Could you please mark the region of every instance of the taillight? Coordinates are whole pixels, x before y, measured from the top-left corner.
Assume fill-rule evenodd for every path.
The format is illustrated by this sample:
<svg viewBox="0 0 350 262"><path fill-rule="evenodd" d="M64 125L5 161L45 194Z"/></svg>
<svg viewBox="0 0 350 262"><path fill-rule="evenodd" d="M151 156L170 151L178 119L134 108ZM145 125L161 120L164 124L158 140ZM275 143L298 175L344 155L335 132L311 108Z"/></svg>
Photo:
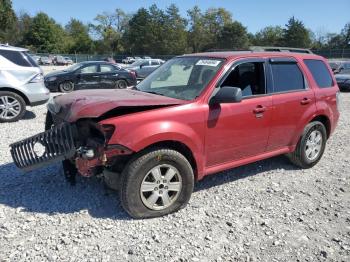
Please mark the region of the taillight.
<svg viewBox="0 0 350 262"><path fill-rule="evenodd" d="M34 83L43 82L44 78L42 73L40 73L36 75L28 82L30 83Z"/></svg>
<svg viewBox="0 0 350 262"><path fill-rule="evenodd" d="M135 80L137 76L135 71L129 71L129 73Z"/></svg>
<svg viewBox="0 0 350 262"><path fill-rule="evenodd" d="M104 135L106 140L109 141L113 134L115 130L115 126L110 124L104 124L102 125L102 129L104 133Z"/></svg>

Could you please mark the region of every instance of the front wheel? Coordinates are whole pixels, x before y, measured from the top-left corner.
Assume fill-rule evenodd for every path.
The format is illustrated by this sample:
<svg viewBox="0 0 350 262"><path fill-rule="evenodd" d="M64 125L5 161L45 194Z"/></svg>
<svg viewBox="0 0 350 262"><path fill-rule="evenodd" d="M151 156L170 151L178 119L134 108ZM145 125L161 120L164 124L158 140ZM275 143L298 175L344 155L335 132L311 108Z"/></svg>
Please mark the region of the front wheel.
<svg viewBox="0 0 350 262"><path fill-rule="evenodd" d="M14 122L22 118L25 113L26 109L26 105L25 102L22 97L15 93L7 91L0 91L0 122Z"/></svg>
<svg viewBox="0 0 350 262"><path fill-rule="evenodd" d="M141 154L129 163L125 168L122 174L120 192L120 197L122 205L129 215L135 218L148 218L162 216L176 211L184 207L188 202L192 193L194 184L194 177L192 167L186 158L177 151L169 149L158 149Z"/></svg>
<svg viewBox="0 0 350 262"><path fill-rule="evenodd" d="M327 138L327 134L325 126L320 121L315 121L310 123L306 126L294 152L287 155L292 163L302 168L309 168L315 165L321 158L324 152L326 144Z"/></svg>

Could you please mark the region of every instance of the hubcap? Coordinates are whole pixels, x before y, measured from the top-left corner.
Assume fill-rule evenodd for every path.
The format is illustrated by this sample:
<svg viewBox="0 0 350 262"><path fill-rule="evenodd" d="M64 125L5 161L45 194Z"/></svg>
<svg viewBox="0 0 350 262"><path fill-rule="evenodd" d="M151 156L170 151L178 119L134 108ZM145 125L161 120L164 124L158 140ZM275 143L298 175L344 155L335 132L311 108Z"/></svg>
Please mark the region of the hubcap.
<svg viewBox="0 0 350 262"><path fill-rule="evenodd" d="M119 89L123 89L127 87L126 83L124 81L120 81L118 84L118 87Z"/></svg>
<svg viewBox="0 0 350 262"><path fill-rule="evenodd" d="M72 84L69 82L65 82L61 84L61 88L65 91L67 92L72 91Z"/></svg>
<svg viewBox="0 0 350 262"><path fill-rule="evenodd" d="M19 101L13 97L9 96L4 96L0 97L0 117L3 119L10 119L14 118L20 114L21 110L21 105Z"/></svg>
<svg viewBox="0 0 350 262"><path fill-rule="evenodd" d="M150 209L155 210L161 210L166 208L172 205L177 199L181 191L182 185L182 179L177 169L173 166L166 164L161 164L151 169L146 175L141 184L140 191L142 201L144 205Z"/></svg>
<svg viewBox="0 0 350 262"><path fill-rule="evenodd" d="M305 149L306 157L311 161L315 160L319 155L321 151L322 145L323 140L321 132L317 130L313 130L315 131L312 131L307 139Z"/></svg>

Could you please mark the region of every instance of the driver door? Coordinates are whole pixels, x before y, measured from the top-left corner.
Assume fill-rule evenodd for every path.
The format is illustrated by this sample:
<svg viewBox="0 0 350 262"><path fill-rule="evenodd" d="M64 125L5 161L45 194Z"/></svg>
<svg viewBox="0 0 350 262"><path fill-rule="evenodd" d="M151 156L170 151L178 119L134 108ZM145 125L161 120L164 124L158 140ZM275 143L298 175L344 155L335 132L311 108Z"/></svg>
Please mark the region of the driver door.
<svg viewBox="0 0 350 262"><path fill-rule="evenodd" d="M256 60L242 61L234 65L230 72L224 78L221 82L220 86L234 86L242 89L243 98L241 102L235 103L225 103L209 106L209 111L207 123L206 144L206 168L262 154L266 151L272 115L272 98L267 93L268 83L265 72L266 66L265 60Z"/></svg>
<svg viewBox="0 0 350 262"><path fill-rule="evenodd" d="M100 76L98 70L98 65L96 64L90 64L81 68L78 72L76 78L76 89L94 89L99 88L100 82Z"/></svg>

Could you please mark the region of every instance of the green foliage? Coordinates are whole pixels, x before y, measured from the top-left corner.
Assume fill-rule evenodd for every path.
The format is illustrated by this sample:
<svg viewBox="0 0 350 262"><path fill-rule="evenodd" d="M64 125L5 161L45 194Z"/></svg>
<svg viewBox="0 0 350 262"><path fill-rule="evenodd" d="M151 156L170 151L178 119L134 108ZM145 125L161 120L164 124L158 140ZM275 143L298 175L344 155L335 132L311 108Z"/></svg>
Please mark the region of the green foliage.
<svg viewBox="0 0 350 262"><path fill-rule="evenodd" d="M177 6L173 4L164 9L159 9L155 3L147 9L141 7L134 15L128 15L122 9L117 9L112 12L105 12L96 16L93 23L85 24L78 20L73 18L63 27L57 23L45 13L41 12L32 17L26 13L15 14L11 0L0 0L0 42L7 42L13 45L24 46L36 52L63 53L93 53L108 54L155 55L174 55L189 52L199 52L214 49L229 49L233 50L246 49L249 45L301 47L323 49L342 49L350 47L350 23L346 24L340 34L331 34L327 32L319 32L315 33L307 29L301 20L291 17L285 27L277 26L267 26L255 34L248 33L246 27L239 22L234 20L231 13L223 8L210 8L202 12L198 5L187 11L187 18L182 17Z"/></svg>
<svg viewBox="0 0 350 262"><path fill-rule="evenodd" d="M286 46L293 47L306 48L310 47L311 43L311 40L309 30L305 28L305 27L302 21L295 19L295 17L291 17L283 30L283 39L282 43Z"/></svg>
<svg viewBox="0 0 350 262"><path fill-rule="evenodd" d="M0 0L0 42L8 42L12 43L13 41L12 42L11 32L15 29L17 18L12 7L12 1L10 0Z"/></svg>

